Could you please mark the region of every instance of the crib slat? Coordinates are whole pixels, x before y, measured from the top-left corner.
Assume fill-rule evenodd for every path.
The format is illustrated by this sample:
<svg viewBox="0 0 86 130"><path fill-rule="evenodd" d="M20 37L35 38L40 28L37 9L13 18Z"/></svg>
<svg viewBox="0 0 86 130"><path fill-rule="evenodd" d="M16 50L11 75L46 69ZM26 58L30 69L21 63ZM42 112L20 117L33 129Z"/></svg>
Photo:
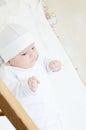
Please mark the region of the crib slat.
<svg viewBox="0 0 86 130"><path fill-rule="evenodd" d="M39 130L32 120L31 119L26 113L19 102L16 100L15 96L13 96L13 95L10 91L6 86L2 80L0 80L0 108L6 116L14 126L17 130Z"/></svg>

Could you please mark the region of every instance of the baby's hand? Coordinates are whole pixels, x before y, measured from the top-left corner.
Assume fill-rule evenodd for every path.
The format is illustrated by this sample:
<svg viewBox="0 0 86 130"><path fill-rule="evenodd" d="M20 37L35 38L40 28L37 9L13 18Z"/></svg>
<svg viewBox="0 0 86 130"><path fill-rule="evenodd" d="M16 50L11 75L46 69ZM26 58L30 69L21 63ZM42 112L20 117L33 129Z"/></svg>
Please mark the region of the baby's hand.
<svg viewBox="0 0 86 130"><path fill-rule="evenodd" d="M28 83L30 88L33 92L37 92L36 91L38 87L39 82L40 83L38 79L34 76L32 76L32 77L28 79Z"/></svg>
<svg viewBox="0 0 86 130"><path fill-rule="evenodd" d="M50 61L49 66L50 70L54 72L61 70L61 62L57 60L52 60L54 61Z"/></svg>

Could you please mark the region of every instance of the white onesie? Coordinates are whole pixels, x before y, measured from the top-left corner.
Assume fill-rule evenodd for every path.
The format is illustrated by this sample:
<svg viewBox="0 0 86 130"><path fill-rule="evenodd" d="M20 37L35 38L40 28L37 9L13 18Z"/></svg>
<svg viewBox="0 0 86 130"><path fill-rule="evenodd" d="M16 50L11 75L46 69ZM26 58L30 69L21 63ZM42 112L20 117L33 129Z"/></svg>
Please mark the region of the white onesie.
<svg viewBox="0 0 86 130"><path fill-rule="evenodd" d="M13 93L22 105L28 114L36 124L38 126L39 130L61 130L59 122L57 115L53 96L52 92L53 86L52 87L49 78L49 74L47 68L47 64L45 64L43 59L40 55L34 67L33 68L25 69L15 67L6 65L5 68L6 76L5 74L4 81L9 88ZM33 77L31 76L35 76L40 82L40 84L38 86L38 90L36 92L32 92L29 87L28 84L28 78Z"/></svg>

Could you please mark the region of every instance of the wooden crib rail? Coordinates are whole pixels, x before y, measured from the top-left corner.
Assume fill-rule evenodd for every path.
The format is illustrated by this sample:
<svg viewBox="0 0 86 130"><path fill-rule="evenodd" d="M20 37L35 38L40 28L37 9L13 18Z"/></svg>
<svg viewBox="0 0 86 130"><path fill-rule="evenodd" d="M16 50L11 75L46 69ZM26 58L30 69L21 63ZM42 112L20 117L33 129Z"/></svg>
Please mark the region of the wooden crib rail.
<svg viewBox="0 0 86 130"><path fill-rule="evenodd" d="M4 116L4 114L0 108L0 116Z"/></svg>
<svg viewBox="0 0 86 130"><path fill-rule="evenodd" d="M0 109L3 111L0 111L0 113L2 113L1 115L4 113L5 116L7 117L17 130L39 130L32 120L31 119L26 113L19 102L16 100L15 96L13 96L13 95L2 80L0 80Z"/></svg>

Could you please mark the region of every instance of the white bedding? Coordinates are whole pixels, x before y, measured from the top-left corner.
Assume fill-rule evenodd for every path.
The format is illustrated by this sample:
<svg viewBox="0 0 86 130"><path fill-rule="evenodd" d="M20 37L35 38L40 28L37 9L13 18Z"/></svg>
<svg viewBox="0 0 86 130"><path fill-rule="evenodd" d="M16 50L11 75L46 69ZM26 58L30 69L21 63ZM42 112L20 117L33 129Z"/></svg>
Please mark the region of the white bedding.
<svg viewBox="0 0 86 130"><path fill-rule="evenodd" d="M24 7L24 4L18 4L17 7L16 6L18 12L16 13L13 12L13 16L11 11L12 18L11 16L9 19L9 21L7 15L9 16L10 15L6 14L6 19L5 21L5 15L3 18L4 21L12 22L10 21L18 22L29 28L31 31L31 28L33 33L36 37L37 42L39 45L39 49L41 49L42 53L46 54L47 56L56 58L62 61L62 70L50 76L50 77L52 80L53 86L52 86L55 93L55 94L57 105L58 112L61 114L61 121L63 128L63 130L86 130L86 89L81 81L78 76L72 64L59 41L56 37L44 16L42 8L40 4L39 5L37 0L37 4L32 2L30 6ZM6 130L4 129L15 130L5 117L1 117L0 120L0 130ZM0 25L1 26L3 22L1 22ZM33 8L33 4L35 5ZM4 10L2 13L3 14ZM1 16L1 12L0 14Z"/></svg>

